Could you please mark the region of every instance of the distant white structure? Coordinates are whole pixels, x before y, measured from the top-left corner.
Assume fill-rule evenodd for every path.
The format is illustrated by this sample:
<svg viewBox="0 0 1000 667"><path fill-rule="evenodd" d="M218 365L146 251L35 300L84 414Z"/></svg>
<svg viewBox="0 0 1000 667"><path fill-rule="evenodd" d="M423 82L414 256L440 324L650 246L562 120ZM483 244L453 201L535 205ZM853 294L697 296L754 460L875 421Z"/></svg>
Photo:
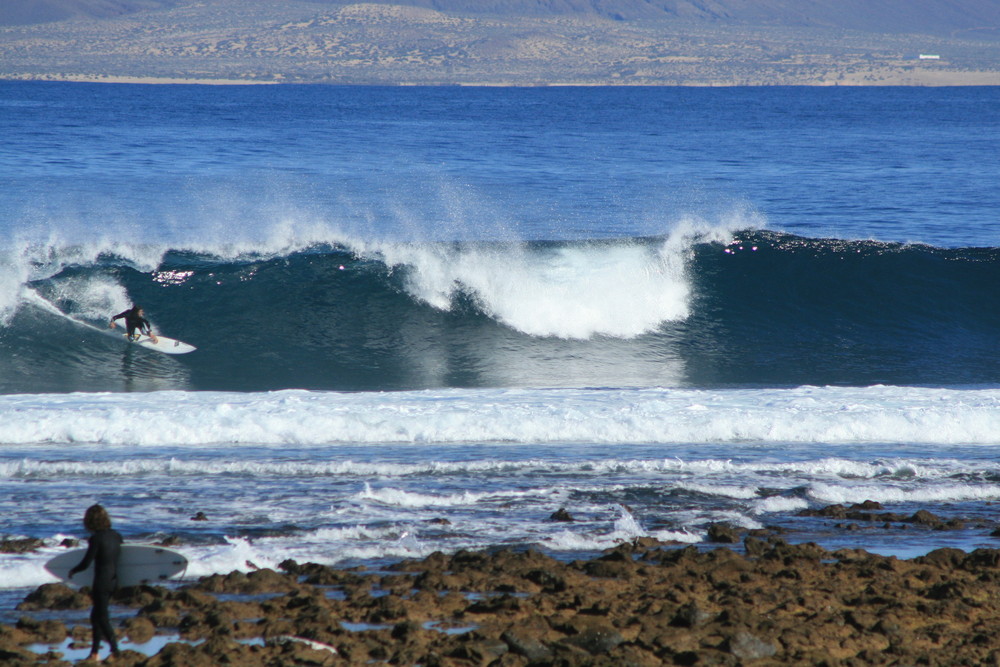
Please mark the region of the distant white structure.
<svg viewBox="0 0 1000 667"><path fill-rule="evenodd" d="M942 56L934 54L919 54L919 60L940 60Z"/></svg>

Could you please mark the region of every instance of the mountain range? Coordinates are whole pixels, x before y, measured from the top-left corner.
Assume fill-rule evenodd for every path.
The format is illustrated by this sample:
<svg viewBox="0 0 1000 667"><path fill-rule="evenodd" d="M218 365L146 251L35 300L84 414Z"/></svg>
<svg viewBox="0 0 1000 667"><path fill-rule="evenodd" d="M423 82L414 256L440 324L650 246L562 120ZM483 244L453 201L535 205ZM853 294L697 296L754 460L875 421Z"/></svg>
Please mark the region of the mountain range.
<svg viewBox="0 0 1000 667"><path fill-rule="evenodd" d="M138 79L273 82L416 84L861 85L1000 85L1000 0L367 0L358 3L339 0L18 0L0 3L0 78L35 79L128 80Z"/></svg>

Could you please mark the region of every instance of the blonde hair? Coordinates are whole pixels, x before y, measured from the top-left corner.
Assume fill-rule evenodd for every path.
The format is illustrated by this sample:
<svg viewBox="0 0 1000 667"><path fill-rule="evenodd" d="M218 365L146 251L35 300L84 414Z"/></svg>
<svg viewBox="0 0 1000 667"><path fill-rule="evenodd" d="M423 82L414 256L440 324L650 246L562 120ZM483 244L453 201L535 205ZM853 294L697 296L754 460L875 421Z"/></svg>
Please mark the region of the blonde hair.
<svg viewBox="0 0 1000 667"><path fill-rule="evenodd" d="M107 511L100 504L95 504L87 509L83 521L84 527L91 532L110 529L111 527L111 519Z"/></svg>

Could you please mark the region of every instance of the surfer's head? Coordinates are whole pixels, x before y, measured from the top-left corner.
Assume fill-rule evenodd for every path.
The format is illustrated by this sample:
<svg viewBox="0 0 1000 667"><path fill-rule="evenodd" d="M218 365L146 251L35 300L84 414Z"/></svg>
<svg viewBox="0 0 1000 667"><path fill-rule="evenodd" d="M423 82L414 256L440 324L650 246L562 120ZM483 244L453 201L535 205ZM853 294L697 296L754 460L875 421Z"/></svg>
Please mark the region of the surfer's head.
<svg viewBox="0 0 1000 667"><path fill-rule="evenodd" d="M102 530L106 530L111 528L111 520L107 511L100 504L95 504L87 509L83 521L84 527L91 532L96 532Z"/></svg>
<svg viewBox="0 0 1000 667"><path fill-rule="evenodd" d="M142 315L143 313L143 307L137 304L134 304L131 310L132 313L138 315Z"/></svg>

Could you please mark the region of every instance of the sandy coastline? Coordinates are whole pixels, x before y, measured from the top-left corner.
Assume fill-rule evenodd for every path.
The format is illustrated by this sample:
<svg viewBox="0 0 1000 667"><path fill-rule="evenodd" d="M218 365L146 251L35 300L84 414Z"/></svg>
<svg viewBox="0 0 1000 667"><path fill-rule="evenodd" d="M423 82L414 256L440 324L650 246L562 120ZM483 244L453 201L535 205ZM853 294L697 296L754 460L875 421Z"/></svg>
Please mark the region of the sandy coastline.
<svg viewBox="0 0 1000 667"><path fill-rule="evenodd" d="M194 85L273 85L280 82L276 81L241 79L166 77L111 75L94 76L93 75L75 75L18 76L4 77L0 76L0 80L94 83L137 84L150 85L154 84L167 85L171 84Z"/></svg>
<svg viewBox="0 0 1000 667"><path fill-rule="evenodd" d="M112 613L120 635L137 645L160 636L160 646L152 656L125 647L115 665L325 665L348 664L455 665L781 665L1000 664L1000 550L941 549L907 561L846 548L831 552L810 543L794 545L764 532L746 537L742 547L702 549L661 544L646 538L615 548L592 560L564 563L534 551L440 554L375 572L285 561L280 569L216 575L179 588L139 587L121 590ZM52 620L54 610L87 610L89 598L60 584L46 584L28 596L19 608L25 616L15 626L0 626L0 659L6 665L69 664L65 646L79 654L89 647L89 627Z"/></svg>
<svg viewBox="0 0 1000 667"><path fill-rule="evenodd" d="M653 87L657 86L678 87L758 87L777 86L824 87L873 87L877 86L950 87L1000 86L1000 73L988 72L946 73L926 72L918 75L887 75L877 80L866 80L862 78L834 78L791 83L759 81L749 82L737 80L727 81L701 81L682 83L670 83L651 81L619 81L591 82L557 81L527 84L513 81L437 82L374 82L368 83L328 81L320 83L312 82L313 85L364 85L427 86L494 87ZM0 73L0 81L26 81L160 85L207 85L230 86L255 85L279 85L287 82L279 79L271 80L226 78L198 78L110 75L56 75L34 76L5 76Z"/></svg>

